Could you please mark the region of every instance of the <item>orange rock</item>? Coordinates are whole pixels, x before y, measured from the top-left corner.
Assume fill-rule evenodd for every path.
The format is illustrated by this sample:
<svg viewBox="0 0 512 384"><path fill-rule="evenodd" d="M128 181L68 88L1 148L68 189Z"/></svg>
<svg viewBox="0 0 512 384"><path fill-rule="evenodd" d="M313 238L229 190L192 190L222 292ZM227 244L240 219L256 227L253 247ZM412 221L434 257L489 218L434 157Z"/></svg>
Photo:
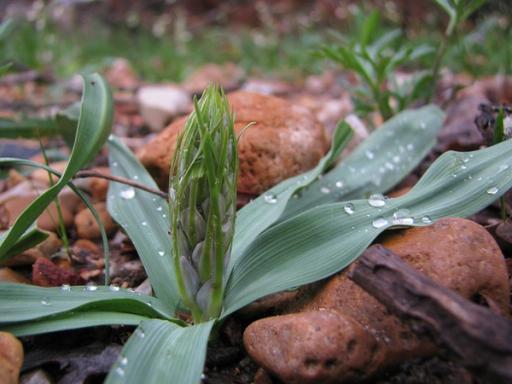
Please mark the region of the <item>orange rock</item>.
<svg viewBox="0 0 512 384"><path fill-rule="evenodd" d="M313 287L308 294L282 310L286 315L256 321L247 328L244 335L244 342L249 352L262 366L288 383L337 383L353 380L355 371L360 373L360 379L367 378L382 369L413 358L430 356L437 351L436 346L412 330L398 318L390 314L383 305L349 279L346 270L335 275L317 288ZM429 227L387 232L380 242L399 255L410 264L437 282L453 290L468 299L478 296L484 297L502 312L508 314L509 286L506 264L499 248L493 238L483 227L469 220L448 218L440 220ZM301 349L290 348L292 340L302 338L308 324L297 325L293 322L311 322L310 326L314 326L311 313L321 313L325 310L336 311L344 320L350 320L352 325L345 332L353 332L354 323L364 330L364 338L356 337L356 343L367 352L350 368L338 368L350 355L326 352L337 350L343 351L346 347L346 340L333 338L327 332L318 334L330 339L332 344L325 351L320 349L320 345L301 343ZM316 356L316 375L311 375L307 368L312 356ZM267 337L267 330L280 328L273 339ZM286 361L297 369L288 370ZM289 325L282 327L284 316ZM335 361L333 368L326 361ZM370 362L366 356L371 356Z"/></svg>
<svg viewBox="0 0 512 384"><path fill-rule="evenodd" d="M36 192L24 195L16 196L3 203L9 213L10 221L9 225L12 225L21 212L39 195ZM37 220L38 227L44 230L51 231L56 231L59 227L59 218L56 205L52 202ZM73 217L70 211L62 203L61 206L64 225L67 227L73 223Z"/></svg>
<svg viewBox="0 0 512 384"><path fill-rule="evenodd" d="M92 197L93 201L105 201L107 195L109 182L108 180L101 178L93 177L95 178L90 178L90 182L89 187ZM108 167L98 167L91 170L97 171L103 174L109 175L110 171Z"/></svg>
<svg viewBox="0 0 512 384"><path fill-rule="evenodd" d="M240 172L238 182L238 191L247 194L259 194L285 179L314 167L328 149L328 141L323 128L306 108L297 106L279 98L244 92L236 92L227 96L235 115L235 132L240 133L251 121L256 123L243 132L238 145L240 164ZM173 123L138 152L138 157L163 188L168 185L169 167L175 147L177 136L185 124L186 118L182 118Z"/></svg>
<svg viewBox="0 0 512 384"><path fill-rule="evenodd" d="M9 268L5 267L4 268L0 268L0 281L5 282L11 282L16 283L29 284L30 282L27 278Z"/></svg>
<svg viewBox="0 0 512 384"><path fill-rule="evenodd" d="M372 355L369 350L377 343L372 337L361 325L349 318L331 310L322 310L282 316L271 317L254 322L244 333L244 344L247 351L254 360L277 375L284 383L302 384L332 382L341 374L348 380L353 380L359 377L358 370L361 365L368 365L371 361Z"/></svg>
<svg viewBox="0 0 512 384"><path fill-rule="evenodd" d="M101 237L100 229L94 217L89 209L85 208L75 216L75 224L78 236L78 237L86 239L95 239ZM106 230L107 234L113 233L117 227L107 210L105 203L96 203L94 205Z"/></svg>
<svg viewBox="0 0 512 384"><path fill-rule="evenodd" d="M0 332L0 384L18 384L20 371L23 361L24 356L23 347L20 341L10 333L4 332Z"/></svg>

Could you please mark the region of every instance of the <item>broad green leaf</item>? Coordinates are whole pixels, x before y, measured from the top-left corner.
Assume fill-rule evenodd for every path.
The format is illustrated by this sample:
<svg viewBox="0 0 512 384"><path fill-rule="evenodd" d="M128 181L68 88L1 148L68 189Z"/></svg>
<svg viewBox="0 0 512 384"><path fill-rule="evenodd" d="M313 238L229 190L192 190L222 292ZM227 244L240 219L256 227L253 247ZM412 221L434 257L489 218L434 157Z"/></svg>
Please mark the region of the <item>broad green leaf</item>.
<svg viewBox="0 0 512 384"><path fill-rule="evenodd" d="M435 143L436 135L442 124L444 113L437 107L431 105L415 110L407 110L390 119L374 132L344 160L336 167L328 172L301 192L301 197L289 201L281 219L288 218L319 205L363 197L367 194L388 191L410 173L430 150Z"/></svg>
<svg viewBox="0 0 512 384"><path fill-rule="evenodd" d="M154 297L116 287L84 286L67 286L51 288L43 288L30 285L7 283L0 283L0 324L40 319L44 317L70 311L79 310L83 311L88 310L97 311L130 313L153 318L162 318L171 319L173 315L162 301Z"/></svg>
<svg viewBox="0 0 512 384"><path fill-rule="evenodd" d="M296 191L309 185L323 172L327 169L339 155L341 151L351 139L352 135L352 131L349 125L345 123L341 123L337 128L333 137L331 149L315 168L307 172L285 180L272 188L241 209L237 214L233 244L230 263L229 271L242 253L259 234L278 220L286 207L287 203Z"/></svg>
<svg viewBox="0 0 512 384"><path fill-rule="evenodd" d="M141 321L149 319L148 317L139 315L119 312L89 311L72 311L35 320L36 321L19 322L15 324L0 325L0 330L9 332L17 336L33 335L81 328L108 325L126 325L137 326Z"/></svg>
<svg viewBox="0 0 512 384"><path fill-rule="evenodd" d="M368 200L356 200L348 202L322 205L274 226L262 234L245 252L235 265L226 289L224 316L265 295L309 283L327 277L352 263L382 231L395 226L425 226L442 217L464 217L475 213L490 204L512 187L512 139L492 147L478 151L461 153L447 152L438 158L412 190L404 196L386 200L384 205L377 207L370 205Z"/></svg>
<svg viewBox="0 0 512 384"><path fill-rule="evenodd" d="M82 201L91 212L100 230L104 255L105 267L105 284L108 285L109 279L109 259L110 261L109 245L105 227L97 211L85 193L84 193L69 180L66 184L79 196ZM18 240L5 257L8 258L16 255L36 245L45 240L49 236L44 232L37 230L34 223L24 235L18 239ZM0 166L25 166L43 169L61 178L61 173L44 164L25 159L9 158L0 158ZM0 235L0 242L2 237L7 234Z"/></svg>
<svg viewBox="0 0 512 384"><path fill-rule="evenodd" d="M62 175L56 183L31 203L20 215L0 243L0 260L4 259L13 249L17 241L36 219L57 196L59 192L73 176L81 168L94 158L106 139L111 129L113 112L112 111L112 98L108 86L99 74L83 75L84 83L84 90L82 100L80 117L73 148L66 168Z"/></svg>
<svg viewBox="0 0 512 384"><path fill-rule="evenodd" d="M124 347L118 360L112 368L105 382L107 384L158 384L165 383L200 384L205 360L207 344L213 321L186 327L180 327L167 321L157 320L149 320L143 322L132 335Z"/></svg>
<svg viewBox="0 0 512 384"><path fill-rule="evenodd" d="M170 237L168 233L169 225L169 213L167 203L165 199L120 183L110 182L107 203L108 210L112 216L122 227L132 240L143 263L157 297L166 303L167 307L174 311L180 300L172 262ZM112 136L109 140L109 161L111 174L131 179L153 188L158 189L157 185L145 169L126 146L121 143L119 139Z"/></svg>

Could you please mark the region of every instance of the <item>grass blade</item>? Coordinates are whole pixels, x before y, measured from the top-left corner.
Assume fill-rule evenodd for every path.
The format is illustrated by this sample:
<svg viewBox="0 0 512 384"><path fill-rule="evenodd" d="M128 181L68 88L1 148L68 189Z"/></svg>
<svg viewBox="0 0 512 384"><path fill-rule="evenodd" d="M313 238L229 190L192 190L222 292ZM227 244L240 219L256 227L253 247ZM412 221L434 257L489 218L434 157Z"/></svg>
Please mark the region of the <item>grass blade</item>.
<svg viewBox="0 0 512 384"><path fill-rule="evenodd" d="M0 323L8 323L33 320L74 310L87 310L130 313L153 318L159 318L172 319L172 314L160 299L116 287L80 286L67 286L52 288L45 288L22 284L0 283L0 306L2 310L0 314Z"/></svg>
<svg viewBox="0 0 512 384"><path fill-rule="evenodd" d="M352 263L382 231L395 226L425 226L442 217L464 217L475 213L490 204L512 187L512 139L492 147L474 152L448 152L439 157L413 189L406 195L388 200L380 207L370 206L368 199L322 205L274 226L262 234L246 251L234 267L226 291L224 316L265 295L309 283L327 277Z"/></svg>
<svg viewBox="0 0 512 384"><path fill-rule="evenodd" d="M180 327L167 321L157 320L149 320L143 322L132 335L123 349L121 355L104 383L109 384L137 384L141 383L150 384L170 383L191 384L197 384L201 382L201 377L204 367L207 344L213 321L187 327Z"/></svg>
<svg viewBox="0 0 512 384"><path fill-rule="evenodd" d="M113 218L120 224L133 242L142 261L156 295L173 311L180 301L175 275L172 265L171 244L168 232L169 226L169 214L167 202L162 198L140 190L115 182L110 182L107 203L108 209ZM157 189L157 185L145 169L126 146L121 143L117 138L113 137L109 141L109 162L112 175L133 179L150 187Z"/></svg>
<svg viewBox="0 0 512 384"><path fill-rule="evenodd" d="M12 253L13 248L17 241L37 218L56 197L61 190L73 176L76 172L94 158L106 139L111 129L113 115L111 94L107 84L103 78L97 74L83 75L84 89L81 107L81 111L73 148L65 171L57 182L32 202L20 215L0 243L0 260L5 259L8 254Z"/></svg>
<svg viewBox="0 0 512 384"><path fill-rule="evenodd" d="M434 145L437 133L441 126L444 118L443 112L437 107L431 105L415 110L410 110L402 112L386 122L335 168L326 173L321 180L316 180L307 189L303 191L300 198L290 200L281 219L286 219L318 205L365 197L366 194L388 191L413 170Z"/></svg>
<svg viewBox="0 0 512 384"><path fill-rule="evenodd" d="M18 323L12 325L10 324L0 326L3 331L9 332L19 337L23 336L40 334L68 330L90 327L109 325L130 325L135 326L139 325L141 321L149 319L147 317L134 314L115 312L91 311L84 312L80 311L73 311L46 318L39 319L35 321L31 321Z"/></svg>
<svg viewBox="0 0 512 384"><path fill-rule="evenodd" d="M280 183L269 190L241 209L237 214L231 259L228 269L228 273L238 258L254 239L262 232L278 220L286 207L288 202L296 191L309 185L323 172L332 164L352 137L352 131L349 125L345 123L340 123L334 134L330 151L319 163L314 169L286 180Z"/></svg>
<svg viewBox="0 0 512 384"><path fill-rule="evenodd" d="M107 235L105 227L97 211L85 193L84 193L70 181L66 184L79 196L82 201L91 212L99 227L101 236L104 255L105 271L105 285L108 285L109 281L109 257L110 255ZM38 244L46 239L48 235L34 228L30 228L18 241L15 246L12 247L12 251L8 252L6 258L16 255ZM26 166L43 169L61 178L61 173L44 164L41 164L27 159L5 158L0 158L0 166ZM32 227L36 227L34 223Z"/></svg>

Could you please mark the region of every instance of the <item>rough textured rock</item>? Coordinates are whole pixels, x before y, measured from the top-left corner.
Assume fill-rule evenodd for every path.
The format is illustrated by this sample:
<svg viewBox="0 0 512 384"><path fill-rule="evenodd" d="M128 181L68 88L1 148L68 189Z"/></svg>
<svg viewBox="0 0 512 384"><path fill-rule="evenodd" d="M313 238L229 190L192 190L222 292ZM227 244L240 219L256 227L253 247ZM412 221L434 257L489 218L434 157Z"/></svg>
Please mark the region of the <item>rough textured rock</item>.
<svg viewBox="0 0 512 384"><path fill-rule="evenodd" d="M248 353L258 362L263 362L263 366L268 368L268 361L272 360L272 369L285 383L313 383L328 382L341 375L352 380L362 376L357 372L360 366L369 364L372 356L371 349L376 343L375 339L359 324L348 317L344 316L333 310L320 310L263 319L250 326L244 335L244 343Z"/></svg>
<svg viewBox="0 0 512 384"><path fill-rule="evenodd" d="M284 310L289 315L272 317L256 321L247 328L244 334L244 343L251 356L265 368L288 383L333 383L351 381L355 371L367 377L382 369L412 358L432 355L437 349L432 342L414 332L386 310L384 306L350 280L345 271L336 275ZM485 229L472 221L461 219L442 219L429 227L390 232L380 240L382 244L399 255L406 261L439 283L452 289L467 298L483 297L504 313L508 313L509 286L506 265L500 250L493 238ZM357 358L349 371L341 366L344 362L353 358L352 352L346 353L346 340L336 339L328 332L318 331L316 338L332 339L327 350L303 343L295 349L290 349L290 343L296 338L301 339L308 325L302 323L310 321L310 327L315 325L311 313L320 313L324 310L337 312L344 321L346 333L354 333L356 328L364 330L364 338L356 337L354 342L361 348L366 348L366 354L372 358ZM314 356L319 362L316 376L306 374L307 363ZM267 337L268 329L278 329L273 339ZM334 328L339 320L331 316L329 327ZM325 363L329 360L334 362L332 367ZM290 372L288 366L299 367Z"/></svg>
<svg viewBox="0 0 512 384"><path fill-rule="evenodd" d="M140 88L137 94L137 98L139 105L141 114L144 120L150 129L154 131L159 131L175 117L190 110L191 106L191 98L188 92L177 86L173 85L150 85Z"/></svg>
<svg viewBox="0 0 512 384"><path fill-rule="evenodd" d="M74 220L78 236L85 239L96 239L101 236L100 229L94 217L89 209L85 208L76 215ZM105 203L96 203L94 205L99 215L107 233L110 234L114 232L117 227L107 210Z"/></svg>
<svg viewBox="0 0 512 384"><path fill-rule="evenodd" d="M238 182L238 191L247 194L259 194L282 180L314 167L328 149L328 142L323 128L306 108L296 106L284 100L275 97L245 92L236 92L228 95L228 100L236 115L235 130L239 134L251 121L256 123L244 131L239 142L240 172ZM187 118L182 118L171 125L139 151L138 156L141 161L155 177L161 187L167 186L169 167L175 147L176 139Z"/></svg>
<svg viewBox="0 0 512 384"><path fill-rule="evenodd" d="M23 352L23 346L19 340L9 333L5 332L0 332L0 384L17 384L18 382L20 370L23 362L24 353Z"/></svg>
<svg viewBox="0 0 512 384"><path fill-rule="evenodd" d="M77 272L71 269L67 269L60 266L45 258L38 258L33 265L32 274L32 283L39 286L48 287L60 286L64 284L75 285L83 284L85 282L80 277Z"/></svg>

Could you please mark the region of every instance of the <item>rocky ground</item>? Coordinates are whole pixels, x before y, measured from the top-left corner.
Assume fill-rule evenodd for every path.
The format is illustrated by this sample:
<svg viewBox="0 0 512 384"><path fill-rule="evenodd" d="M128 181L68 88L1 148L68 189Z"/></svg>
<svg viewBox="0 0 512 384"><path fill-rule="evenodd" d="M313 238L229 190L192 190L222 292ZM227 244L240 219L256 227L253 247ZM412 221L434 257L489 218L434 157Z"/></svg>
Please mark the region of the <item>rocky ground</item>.
<svg viewBox="0 0 512 384"><path fill-rule="evenodd" d="M349 382L410 383L474 383L480 380L447 347L426 331L418 331L347 277L350 271L344 271L332 277L294 292L286 292L262 299L237 313L222 326L219 338L208 351L204 383L326 383ZM376 114L363 121L356 116L349 94L342 84L353 81L348 74L332 71L293 82L249 77L234 64L202 66L180 84L144 84L126 61L118 58L104 73L114 90L115 120L113 130L137 155L164 190L167 183L169 162L177 137L192 106L192 96L199 94L211 81L223 85L236 116L235 129L239 132L250 122L256 125L244 133L240 142L239 207L283 179L312 168L329 148L329 136L340 119L347 119L356 131L347 151L355 147L382 121ZM506 317L510 315L511 222L500 220L497 204L469 219L444 219L429 227L396 231L377 240L437 283ZM128 327L102 328L22 338L25 356L19 342L6 334L0 334L0 377L17 377L21 368L21 383L100 383L132 330ZM60 193L63 221L69 236L68 252L59 237L56 207L52 206L38 219L38 225L52 234L45 242L7 261L0 269L0 280L47 286L69 284L102 283L104 264L102 256L99 229L90 213L70 190ZM486 145L486 136L474 124L480 103L512 103L512 78L497 76L476 81L445 72L437 101L448 113L436 146L423 162L391 194L397 195L410 188L433 160L445 150L474 150ZM5 76L0 80L0 116L11 116L17 113L44 114L79 100L80 88L75 79L67 82L49 81L35 71ZM142 265L132 244L107 212L105 205L108 182L100 177L79 180L79 186L89 193L104 222L110 241L112 283L147 293L151 290ZM6 229L29 202L49 185L48 175L40 170L29 173L9 169L4 180L0 181L0 228ZM2 140L1 155L42 160L38 140ZM63 169L68 151L60 139L42 139L55 169ZM95 160L92 169L108 175L106 155L103 151ZM447 90L462 87L455 97Z"/></svg>

